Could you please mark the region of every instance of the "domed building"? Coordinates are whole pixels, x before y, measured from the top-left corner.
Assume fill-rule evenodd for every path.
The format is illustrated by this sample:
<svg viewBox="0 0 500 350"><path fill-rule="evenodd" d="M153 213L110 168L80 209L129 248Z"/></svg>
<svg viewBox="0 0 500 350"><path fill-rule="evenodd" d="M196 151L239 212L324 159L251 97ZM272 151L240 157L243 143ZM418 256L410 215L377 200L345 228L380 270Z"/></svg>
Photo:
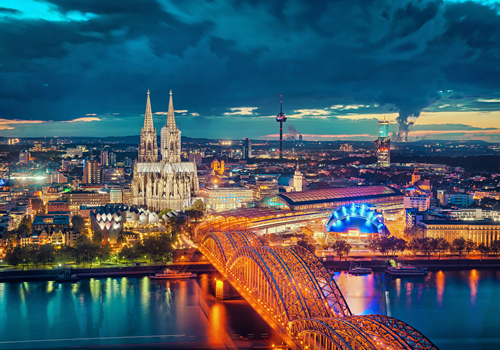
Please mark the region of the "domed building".
<svg viewBox="0 0 500 350"><path fill-rule="evenodd" d="M383 217L372 209L370 205L351 203L353 204L340 206L331 213L326 222L327 239L344 239L354 241L363 241L377 238L382 235L388 235L389 232L383 221Z"/></svg>

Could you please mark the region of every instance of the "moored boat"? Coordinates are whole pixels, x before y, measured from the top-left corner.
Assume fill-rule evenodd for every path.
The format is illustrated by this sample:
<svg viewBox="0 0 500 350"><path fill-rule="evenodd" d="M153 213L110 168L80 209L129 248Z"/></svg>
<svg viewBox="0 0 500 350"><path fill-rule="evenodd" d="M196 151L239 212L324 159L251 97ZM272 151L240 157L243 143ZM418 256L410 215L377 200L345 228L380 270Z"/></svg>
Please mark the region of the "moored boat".
<svg viewBox="0 0 500 350"><path fill-rule="evenodd" d="M150 275L150 279L177 279L190 278L197 277L197 274L192 272L182 272L175 270L165 269L163 273L156 273L155 275L151 276Z"/></svg>
<svg viewBox="0 0 500 350"><path fill-rule="evenodd" d="M358 275L370 274L372 273L372 269L370 268L358 266L353 266L355 267L351 267L348 271L349 274Z"/></svg>
<svg viewBox="0 0 500 350"><path fill-rule="evenodd" d="M372 272L372 268L362 267L360 262L356 263L357 262L351 262L350 269L349 267L348 273L354 275L360 275L371 274Z"/></svg>
<svg viewBox="0 0 500 350"><path fill-rule="evenodd" d="M427 268L411 265L400 265L398 266L389 266L386 271L389 274L395 276L423 276L428 273Z"/></svg>

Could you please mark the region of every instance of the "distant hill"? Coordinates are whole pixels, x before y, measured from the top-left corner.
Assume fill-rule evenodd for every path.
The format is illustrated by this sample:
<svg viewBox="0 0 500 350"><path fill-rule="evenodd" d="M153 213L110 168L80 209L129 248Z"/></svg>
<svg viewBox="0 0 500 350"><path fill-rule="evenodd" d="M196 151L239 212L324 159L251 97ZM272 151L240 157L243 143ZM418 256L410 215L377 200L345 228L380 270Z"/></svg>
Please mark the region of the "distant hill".
<svg viewBox="0 0 500 350"><path fill-rule="evenodd" d="M489 142L481 140L439 140L427 139L425 140L407 142L392 142L390 143L396 146L412 145L420 145L418 146L441 144L445 145L454 144L487 145L491 144ZM140 135L131 135L127 136L90 137L65 137L61 136L57 138L63 139L82 140L82 141L99 140L105 142L114 142L138 144L140 140ZM303 141L294 140L296 141L284 140L284 143L289 143L320 144L338 145L346 143L352 144L353 146L357 145L362 147L371 144L375 141L376 137L368 141L341 140ZM217 142L221 139L199 138L195 138L184 136L182 136L182 142ZM39 137L20 137L19 140L30 141L39 141L43 139ZM253 141L272 143L278 143L279 139L273 140L251 139ZM0 136L0 141L6 142L9 139L14 137L4 137ZM243 141L242 139L223 138L224 140ZM160 135L158 135L158 139L160 139Z"/></svg>

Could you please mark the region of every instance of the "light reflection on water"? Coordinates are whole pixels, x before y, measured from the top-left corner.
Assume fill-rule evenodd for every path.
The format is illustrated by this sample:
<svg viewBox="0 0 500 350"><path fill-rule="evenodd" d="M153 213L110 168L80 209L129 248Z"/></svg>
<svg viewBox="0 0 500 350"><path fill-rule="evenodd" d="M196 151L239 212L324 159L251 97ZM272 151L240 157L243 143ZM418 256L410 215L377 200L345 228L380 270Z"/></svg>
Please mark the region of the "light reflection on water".
<svg viewBox="0 0 500 350"><path fill-rule="evenodd" d="M443 298L445 287L445 275L442 271L438 271L436 274L436 282L437 302L437 306L440 307L442 306Z"/></svg>
<svg viewBox="0 0 500 350"><path fill-rule="evenodd" d="M470 271L469 281L471 300L471 306L475 306L477 296L477 292L479 279L479 274L477 270L474 269Z"/></svg>
<svg viewBox="0 0 500 350"><path fill-rule="evenodd" d="M391 316L404 321L423 333L442 350L483 349L500 349L500 339L497 334L500 326L500 272L495 270L465 270L461 271L446 271L430 272L426 277L416 277L396 278L380 273L367 276L353 276L344 272L335 274L335 278L354 314L387 314L387 309L391 310ZM384 295L387 295L390 305L388 305Z"/></svg>
<svg viewBox="0 0 500 350"><path fill-rule="evenodd" d="M151 281L147 278L110 278L81 280L78 284L61 284L49 282L0 283L0 349L66 346L82 346L146 343L198 342L216 346L253 335L258 338L264 333L274 334L244 300L214 301L211 280L207 274L198 279L175 281ZM354 314L387 314L389 309L392 316L406 322L426 335L442 349L500 349L500 339L496 337L500 324L500 272L495 270L432 271L427 277L394 278L378 273L366 276L352 276L345 273L336 273L335 278ZM98 340L33 343L29 341L49 339L74 339L79 338L102 338ZM161 335L167 338L142 338ZM28 341L27 343L11 343L14 341ZM106 337L119 337L105 341Z"/></svg>
<svg viewBox="0 0 500 350"><path fill-rule="evenodd" d="M271 338L275 336L273 332L250 306L243 300L227 301L222 302L214 300L207 275L202 275L200 279L152 281L148 278L118 278L84 279L74 284L60 284L53 282L0 283L0 349L52 348L56 347L154 343L169 343L172 348L176 344L193 342L199 344L220 345L244 338L250 333L255 335L255 339L263 339L262 334L269 333ZM40 342L40 340L61 340L65 341ZM262 343L268 343L267 337Z"/></svg>

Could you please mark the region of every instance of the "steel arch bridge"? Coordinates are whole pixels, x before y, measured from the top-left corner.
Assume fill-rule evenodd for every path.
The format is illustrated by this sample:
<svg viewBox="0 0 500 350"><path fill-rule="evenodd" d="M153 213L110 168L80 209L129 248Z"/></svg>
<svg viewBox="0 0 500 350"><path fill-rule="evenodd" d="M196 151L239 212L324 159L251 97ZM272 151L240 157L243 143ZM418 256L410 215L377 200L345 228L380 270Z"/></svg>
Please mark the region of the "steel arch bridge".
<svg viewBox="0 0 500 350"><path fill-rule="evenodd" d="M285 247L270 247L263 244L255 233L250 232L231 231L233 232L209 232L200 241L199 249L232 286L236 289L287 342L294 349L412 349L425 350L438 349L435 345L418 331L405 323L391 317L380 315L357 316L352 314L341 292L331 274L314 254L301 246Z"/></svg>

